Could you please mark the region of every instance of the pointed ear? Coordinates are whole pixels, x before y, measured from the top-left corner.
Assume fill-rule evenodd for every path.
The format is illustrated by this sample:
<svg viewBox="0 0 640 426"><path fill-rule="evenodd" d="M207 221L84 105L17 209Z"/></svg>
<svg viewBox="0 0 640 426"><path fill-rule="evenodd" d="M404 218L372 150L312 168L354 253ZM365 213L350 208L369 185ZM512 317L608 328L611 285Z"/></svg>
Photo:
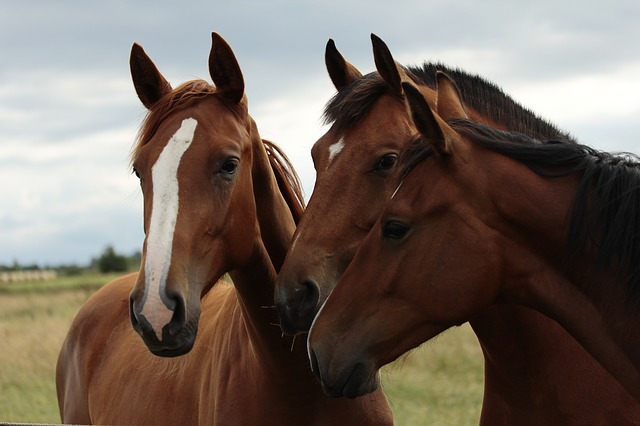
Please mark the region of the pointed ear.
<svg viewBox="0 0 640 426"><path fill-rule="evenodd" d="M445 120L456 118L468 119L468 116L464 107L458 87L451 77L445 73L439 70L436 75L437 77L437 112L440 117Z"/></svg>
<svg viewBox="0 0 640 426"><path fill-rule="evenodd" d="M157 68L139 44L134 43L131 50L130 59L130 68L134 86L139 98L145 107L149 109L163 96L172 90L171 86L158 70Z"/></svg>
<svg viewBox="0 0 640 426"><path fill-rule="evenodd" d="M359 70L349 63L344 58L337 49L333 40L329 39L326 46L325 53L325 63L330 77L335 87L339 91L343 88L362 76Z"/></svg>
<svg viewBox="0 0 640 426"><path fill-rule="evenodd" d="M219 34L212 32L212 46L209 58L209 69L211 77L217 88L223 97L236 104L240 102L244 94L244 81L240 68L233 52L225 40Z"/></svg>
<svg viewBox="0 0 640 426"><path fill-rule="evenodd" d="M374 59L376 66L378 72L381 76L393 89L398 94L402 94L402 78L401 71L392 56L386 44L378 37L374 34L371 34L371 38L373 47Z"/></svg>
<svg viewBox="0 0 640 426"><path fill-rule="evenodd" d="M423 95L412 85L407 82L402 84L409 107L414 123L419 132L431 143L436 153L442 156L446 156L450 154L450 150L445 131L446 123L440 121L434 114Z"/></svg>

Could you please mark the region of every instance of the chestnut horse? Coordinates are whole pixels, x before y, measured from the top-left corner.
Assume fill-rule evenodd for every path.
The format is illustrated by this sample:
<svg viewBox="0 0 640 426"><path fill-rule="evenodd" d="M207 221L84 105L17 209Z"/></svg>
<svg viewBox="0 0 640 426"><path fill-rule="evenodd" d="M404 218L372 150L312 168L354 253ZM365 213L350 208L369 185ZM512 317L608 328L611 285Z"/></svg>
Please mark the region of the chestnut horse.
<svg viewBox="0 0 640 426"><path fill-rule="evenodd" d="M358 250L354 258L313 323L307 342L313 369L330 394L356 396L372 391L377 385L376 369L448 328L467 321L493 304L524 305L560 322L638 401L640 397L640 344L637 340L640 279L638 217L640 209L640 161L631 155L616 156L576 144L542 143L519 133L499 131L467 119L459 97L439 98L435 115L422 95L411 84L403 84L414 121L423 139L406 156L409 173ZM584 423L619 424L624 420L605 409Z"/></svg>
<svg viewBox="0 0 640 426"><path fill-rule="evenodd" d="M326 397L310 370L304 344L295 345L281 335L273 302L275 277L288 248L297 221L303 210L301 191L289 163L276 146L261 139L248 110L242 74L231 48L214 32L209 60L210 73L216 87L200 80L186 83L173 90L139 45L134 44L131 54L131 71L137 94L149 111L131 159L144 195L144 229L146 235L140 272L115 281L100 289L81 309L71 327L59 357L57 375L59 405L63 422L114 424L392 424L392 415L383 391L352 401ZM228 271L234 285L217 280Z"/></svg>
<svg viewBox="0 0 640 426"><path fill-rule="evenodd" d="M372 226L398 183L397 160L399 155L416 137L417 131L406 108L401 81L418 88L430 104L446 110L446 98L457 90L456 85L444 74L437 74L436 69L446 69L455 79L464 95L466 113L475 120L503 130L515 130L541 138L556 137L574 143L557 129L516 104L494 85L480 78L436 64L407 68L397 66L385 44L372 34L376 72L364 76L341 56L331 39L327 45L326 66L338 92L326 107L325 116L334 125L314 146L312 153L317 172L315 188L278 277L276 295L283 330L291 334L308 330L312 320L356 252L358 245ZM554 322L530 309L513 305L490 306L473 317L470 322L481 344L485 359L485 390L481 418L481 424L511 424L544 423L583 424L608 412L625 421L640 421L640 406L570 335Z"/></svg>

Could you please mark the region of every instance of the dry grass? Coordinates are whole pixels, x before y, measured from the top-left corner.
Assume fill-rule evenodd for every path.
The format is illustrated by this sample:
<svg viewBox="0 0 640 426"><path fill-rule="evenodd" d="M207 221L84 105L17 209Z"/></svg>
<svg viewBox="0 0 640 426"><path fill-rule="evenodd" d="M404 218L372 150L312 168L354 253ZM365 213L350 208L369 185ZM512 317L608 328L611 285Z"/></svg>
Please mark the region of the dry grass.
<svg viewBox="0 0 640 426"><path fill-rule="evenodd" d="M55 364L60 347L75 313L94 290L78 279L77 285L68 284L57 290L55 285L23 292L19 291L0 292L0 339L3 343L0 352L0 422L59 422L55 388ZM466 325L447 333L383 370L383 385L393 407L397 425L401 426L430 424L447 425L469 425L478 423L482 394L482 356L475 337L469 327ZM96 282L97 277L90 277L83 282ZM102 277L103 282L113 277Z"/></svg>
<svg viewBox="0 0 640 426"><path fill-rule="evenodd" d="M395 363L384 368L382 372L382 383L393 408L396 425L478 425L483 393L483 356L475 335L467 323L461 327L449 330L433 340L423 345Z"/></svg>
<svg viewBox="0 0 640 426"><path fill-rule="evenodd" d="M0 295L0 339L3 343L0 353L0 421L21 422L59 422L55 385L55 365L58 353L70 324L77 311L93 291L92 290L68 290L56 292L32 292Z"/></svg>

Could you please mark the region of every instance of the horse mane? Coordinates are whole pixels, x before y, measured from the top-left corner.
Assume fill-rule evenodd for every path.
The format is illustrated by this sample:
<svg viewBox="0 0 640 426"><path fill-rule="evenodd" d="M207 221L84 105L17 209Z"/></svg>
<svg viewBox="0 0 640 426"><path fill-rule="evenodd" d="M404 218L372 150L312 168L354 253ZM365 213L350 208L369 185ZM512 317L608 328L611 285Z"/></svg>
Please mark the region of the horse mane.
<svg viewBox="0 0 640 426"><path fill-rule="evenodd" d="M381 78L377 72L372 72L361 77L353 81L334 95L325 106L323 114L323 120L324 124L329 124L333 123L339 131L346 130L364 119L372 108L376 100L386 93L403 101L395 92L391 90L386 82Z"/></svg>
<svg viewBox="0 0 640 426"><path fill-rule="evenodd" d="M542 139L560 137L574 143L570 136L536 115L531 111L523 107L506 94L496 85L479 76L468 73L458 68L451 68L441 63L426 62L421 66L402 67L408 76L417 84L437 89L436 71L441 70L451 76L458 86L464 103L494 121L501 123L508 129ZM386 93L401 99L375 71L354 81L336 94L325 106L323 117L325 124L335 123L338 130L345 130L360 122L369 112L376 100Z"/></svg>
<svg viewBox="0 0 640 426"><path fill-rule="evenodd" d="M618 267L628 275L626 279L628 294L637 297L640 293L640 223L640 157L629 153L612 153L599 151L585 145L564 143L563 139L551 139L543 142L520 133L500 131L470 120L456 119L448 121L452 128L476 144L522 163L539 175L550 178L562 177L577 173L581 176L571 208L567 252L568 258L595 242L596 267ZM415 142L402 161L405 173L431 154L432 149L425 141Z"/></svg>
<svg viewBox="0 0 640 426"><path fill-rule="evenodd" d="M141 148L150 141L161 123L168 115L176 110L186 108L206 97L218 94L216 87L203 80L198 80L187 81L161 98L150 110L141 124L130 158L132 164L138 156ZM304 199L299 178L286 155L280 148L270 141L262 140L268 155L269 161L276 178L280 190L292 213L297 224L304 210ZM218 98L234 113L239 114L238 110L233 104L226 102L224 97Z"/></svg>
<svg viewBox="0 0 640 426"><path fill-rule="evenodd" d="M274 173L279 189L291 211L296 225L299 223L305 208L304 199L301 182L290 161L283 151L276 145L272 142L264 139L262 141L266 149L270 164Z"/></svg>

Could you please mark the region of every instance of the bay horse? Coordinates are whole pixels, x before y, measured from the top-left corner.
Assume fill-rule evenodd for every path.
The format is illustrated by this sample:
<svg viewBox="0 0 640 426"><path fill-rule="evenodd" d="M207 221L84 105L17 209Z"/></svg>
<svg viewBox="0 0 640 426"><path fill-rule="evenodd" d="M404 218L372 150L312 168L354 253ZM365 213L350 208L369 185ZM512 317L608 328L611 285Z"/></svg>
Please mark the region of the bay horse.
<svg viewBox="0 0 640 426"><path fill-rule="evenodd" d="M640 161L632 154L617 156L577 144L543 143L520 133L499 131L468 119L458 96L438 100L435 114L420 92L406 82L403 86L420 139L408 152L403 168L407 174L312 324L307 343L313 369L329 394L355 396L369 392L377 387L376 369L445 330L473 318L489 306L503 304L526 306L560 322L627 390L636 400L640 399L640 346L637 336L640 326L638 291L640 282L638 215L640 208ZM607 409L585 423L619 424L621 420Z"/></svg>
<svg viewBox="0 0 640 426"><path fill-rule="evenodd" d="M315 187L277 280L276 298L283 330L289 334L307 331L313 319L353 257L360 243L372 226L400 181L397 162L401 154L419 135L405 104L402 82L417 88L430 105L444 110L456 105L446 100L461 91L466 116L497 129L522 132L537 138L555 138L567 143L575 142L563 132L517 104L496 86L477 76L439 64L427 63L420 67L404 67L397 65L384 42L372 34L373 50L377 71L364 76L339 53L331 39L327 44L325 58L330 77L338 92L326 106L324 119L333 123L328 132L317 141L311 152L317 174ZM485 361L485 389L481 417L481 424L583 424L608 413L625 423L640 422L640 405L558 324L533 310L521 306L504 304L488 307L469 320L481 344Z"/></svg>
<svg viewBox="0 0 640 426"><path fill-rule="evenodd" d="M88 300L75 318L60 352L56 374L59 405L63 422L111 424L315 424L392 424L392 414L382 390L353 402L326 397L309 367L305 346L282 337L273 303L275 278L304 207L300 187L292 167L277 145L261 139L249 112L242 74L230 46L214 32L208 67L215 86L201 80L193 80L173 89L138 43L131 50L131 72L137 95L149 111L132 154L132 166L140 181L144 202L144 240L141 270L106 285ZM234 285L218 279L228 272Z"/></svg>

